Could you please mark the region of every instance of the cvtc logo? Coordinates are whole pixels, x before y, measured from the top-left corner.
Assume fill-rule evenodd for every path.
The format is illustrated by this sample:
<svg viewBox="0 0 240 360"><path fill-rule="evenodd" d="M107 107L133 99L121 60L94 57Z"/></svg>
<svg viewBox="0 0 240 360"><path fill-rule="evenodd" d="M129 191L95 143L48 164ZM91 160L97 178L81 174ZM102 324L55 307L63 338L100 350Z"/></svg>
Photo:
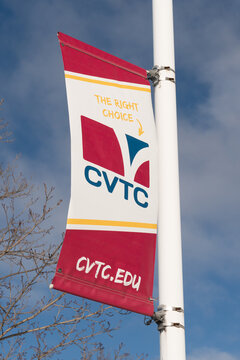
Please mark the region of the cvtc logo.
<svg viewBox="0 0 240 360"><path fill-rule="evenodd" d="M148 208L148 196L147 189L150 185L149 180L149 160L142 162L135 171L134 163L137 163L136 158L140 151L150 146L147 143L129 135L123 134L122 142L127 144L127 150L128 156L123 157L120 143L116 135L115 131L111 128L98 122L81 115L83 148L83 158L87 161L98 166L89 165L85 167L84 173L86 181L91 185L97 187L105 186L108 192L112 194L118 186L122 186L122 193L125 200L133 199L137 205L143 208ZM101 167L116 174L113 178L109 176L107 171L101 169ZM126 181L126 176L130 178L130 181ZM136 183L143 186L136 186Z"/></svg>

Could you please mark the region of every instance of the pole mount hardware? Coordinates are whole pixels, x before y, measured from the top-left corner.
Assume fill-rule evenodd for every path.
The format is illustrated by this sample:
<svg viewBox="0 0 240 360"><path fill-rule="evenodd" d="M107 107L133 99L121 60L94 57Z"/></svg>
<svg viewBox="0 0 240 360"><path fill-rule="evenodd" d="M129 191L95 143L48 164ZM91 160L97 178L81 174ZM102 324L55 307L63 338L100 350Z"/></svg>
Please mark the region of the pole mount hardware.
<svg viewBox="0 0 240 360"><path fill-rule="evenodd" d="M164 331L169 327L174 327L178 328L185 329L184 324L183 326L181 317L183 318L184 311L181 307L177 307L162 305L160 305L155 313L153 314L152 319L157 325L160 332ZM177 319L179 321L173 321L173 316L174 318L179 317L180 314L180 319Z"/></svg>
<svg viewBox="0 0 240 360"><path fill-rule="evenodd" d="M160 81L162 81L166 80L175 83L175 70L168 66L161 66L155 65L151 70L147 70L147 76L148 80L152 81L153 85L156 86L158 85ZM168 72L172 72L174 74L171 76L167 76Z"/></svg>
<svg viewBox="0 0 240 360"><path fill-rule="evenodd" d="M151 70L147 70L147 76L148 80L152 81L154 86L158 85L159 81L160 81L160 77L159 73L160 71L160 67L157 65L155 65Z"/></svg>

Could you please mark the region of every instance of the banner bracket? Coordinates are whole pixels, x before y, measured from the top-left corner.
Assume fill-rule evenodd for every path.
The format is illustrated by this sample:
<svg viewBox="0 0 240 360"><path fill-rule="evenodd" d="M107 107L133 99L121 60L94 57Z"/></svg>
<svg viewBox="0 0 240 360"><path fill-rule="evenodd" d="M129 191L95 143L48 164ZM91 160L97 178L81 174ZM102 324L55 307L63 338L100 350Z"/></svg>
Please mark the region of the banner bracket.
<svg viewBox="0 0 240 360"><path fill-rule="evenodd" d="M176 321L171 321L173 317L169 314L172 314L176 316L176 312L178 314L184 314L184 310L180 307L175 307L163 305L160 305L157 310L153 315L150 322L149 320L146 324L146 325L150 325L150 324L153 320L157 325L160 332L164 331L169 327L174 327L178 328L185 329L184 325L180 321L174 322Z"/></svg>
<svg viewBox="0 0 240 360"><path fill-rule="evenodd" d="M162 81L166 80L175 83L175 70L173 69L169 66L161 66L155 65L151 70L147 70L147 74L148 80L152 81L154 86L156 86ZM170 77L171 76L166 76L169 71L173 73L174 75Z"/></svg>

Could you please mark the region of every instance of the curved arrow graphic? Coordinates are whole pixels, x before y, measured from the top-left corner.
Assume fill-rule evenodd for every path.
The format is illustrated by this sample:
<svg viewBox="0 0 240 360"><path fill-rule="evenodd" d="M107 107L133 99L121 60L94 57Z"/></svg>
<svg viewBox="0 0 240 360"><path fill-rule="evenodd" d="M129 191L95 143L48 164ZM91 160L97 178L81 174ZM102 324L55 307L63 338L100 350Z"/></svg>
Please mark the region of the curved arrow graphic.
<svg viewBox="0 0 240 360"><path fill-rule="evenodd" d="M139 125L138 134L140 136L144 133L143 128L141 122L137 119L136 119Z"/></svg>

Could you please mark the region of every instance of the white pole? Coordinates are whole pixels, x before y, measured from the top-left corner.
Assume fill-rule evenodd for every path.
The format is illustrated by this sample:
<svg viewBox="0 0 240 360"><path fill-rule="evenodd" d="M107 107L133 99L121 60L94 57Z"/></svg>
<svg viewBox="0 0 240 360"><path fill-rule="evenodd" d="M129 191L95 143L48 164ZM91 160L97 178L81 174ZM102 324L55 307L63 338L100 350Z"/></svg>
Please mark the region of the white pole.
<svg viewBox="0 0 240 360"><path fill-rule="evenodd" d="M159 204L158 227L159 295L159 305L162 310L158 313L163 316L163 330L160 331L160 360L185 360L185 331L184 331L182 261L181 233L180 214L179 185L178 154L177 127L176 102L176 96L175 83L170 79L175 77L173 18L172 0L153 0L153 32L154 54L154 65L160 66L160 82L155 87L155 115L157 130L159 158L158 156L159 176Z"/></svg>

